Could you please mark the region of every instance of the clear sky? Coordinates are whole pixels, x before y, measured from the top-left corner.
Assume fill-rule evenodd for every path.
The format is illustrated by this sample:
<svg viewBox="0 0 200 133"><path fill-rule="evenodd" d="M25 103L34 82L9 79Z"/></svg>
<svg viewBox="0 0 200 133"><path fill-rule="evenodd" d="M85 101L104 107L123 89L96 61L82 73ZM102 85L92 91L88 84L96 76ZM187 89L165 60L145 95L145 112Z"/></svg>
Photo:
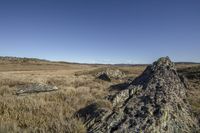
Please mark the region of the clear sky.
<svg viewBox="0 0 200 133"><path fill-rule="evenodd" d="M161 56L169 56L175 61L191 61L200 62L200 0L0 0L0 56L7 56L33 57L52 60L57 60L92 63L149 63Z"/></svg>

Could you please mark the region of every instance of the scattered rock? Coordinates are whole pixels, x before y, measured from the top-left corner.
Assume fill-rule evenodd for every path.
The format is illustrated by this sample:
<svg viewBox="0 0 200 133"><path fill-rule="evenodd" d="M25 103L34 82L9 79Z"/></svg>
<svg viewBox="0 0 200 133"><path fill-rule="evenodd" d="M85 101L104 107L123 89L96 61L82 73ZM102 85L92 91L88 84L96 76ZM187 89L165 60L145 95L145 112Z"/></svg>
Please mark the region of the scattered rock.
<svg viewBox="0 0 200 133"><path fill-rule="evenodd" d="M43 84L37 83L32 83L34 84L29 84L21 86L17 91L16 94L19 95L26 93L33 93L46 92L58 90L59 89L55 86Z"/></svg>
<svg viewBox="0 0 200 133"><path fill-rule="evenodd" d="M108 98L113 104L113 109L109 110L95 106L95 103L81 110L81 112L86 112L86 115L78 114L85 122L89 133L127 133L131 132L138 133L152 133L156 132L165 133L192 133L197 131L197 120L193 116L190 111L190 107L186 99L186 85L185 85L187 81L180 78L176 70L174 63L172 63L168 57L164 57L166 58L161 58L152 65L148 66L141 76L140 76L130 83L125 89L121 89L117 92Z"/></svg>
<svg viewBox="0 0 200 133"><path fill-rule="evenodd" d="M97 73L97 77L99 77L101 75L106 74L111 80L112 78L115 79L124 78L125 77L125 73L124 73L121 71L117 69L106 68L106 69L102 71Z"/></svg>

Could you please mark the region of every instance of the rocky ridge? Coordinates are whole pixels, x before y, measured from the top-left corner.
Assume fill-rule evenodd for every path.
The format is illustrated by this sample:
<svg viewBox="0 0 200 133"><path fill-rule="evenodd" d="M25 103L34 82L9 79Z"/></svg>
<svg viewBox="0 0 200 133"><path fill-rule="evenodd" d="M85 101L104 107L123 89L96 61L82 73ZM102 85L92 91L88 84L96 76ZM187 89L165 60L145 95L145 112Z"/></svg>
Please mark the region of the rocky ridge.
<svg viewBox="0 0 200 133"><path fill-rule="evenodd" d="M133 81L125 88L112 95L108 96L108 99L113 103L113 109L101 108L94 103L85 108L82 109L77 112L77 115L84 120L85 124L87 127L89 133L128 133L132 132L137 133L152 133L156 132L167 133L176 133L197 132L197 121L193 117L191 113L189 105L186 98L186 93L187 81L183 78L179 76L177 72L174 64L168 57L164 57L153 63L152 65L148 66L141 76L138 77Z"/></svg>

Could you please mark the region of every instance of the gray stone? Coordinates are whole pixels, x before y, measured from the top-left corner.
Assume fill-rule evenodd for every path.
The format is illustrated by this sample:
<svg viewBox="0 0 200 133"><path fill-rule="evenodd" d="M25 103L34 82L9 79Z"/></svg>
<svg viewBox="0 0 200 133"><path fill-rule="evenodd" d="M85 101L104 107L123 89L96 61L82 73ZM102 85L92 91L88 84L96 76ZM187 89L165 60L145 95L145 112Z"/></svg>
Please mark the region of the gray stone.
<svg viewBox="0 0 200 133"><path fill-rule="evenodd" d="M32 83L34 84L30 84L24 85L19 87L16 93L18 95L24 94L27 93L33 93L46 92L58 90L59 89L55 86L49 85L38 83Z"/></svg>
<svg viewBox="0 0 200 133"><path fill-rule="evenodd" d="M116 79L120 78L124 78L125 77L125 73L124 73L121 71L117 69L106 68L106 69L100 72L99 72L96 74L97 76L98 77L103 74L105 74L110 78Z"/></svg>
<svg viewBox="0 0 200 133"><path fill-rule="evenodd" d="M87 127L89 133L131 133L129 132L138 133L153 133L157 132L162 133L182 133L186 132L190 133L197 132L197 120L193 116L190 111L190 107L187 102L186 97L186 80L181 79L178 74L175 67L174 63L172 63L168 57L164 57L166 58L161 58L152 65L148 66L141 76L137 78L126 88L118 92L109 98L113 104L113 110L104 110L97 107L92 109L88 109L91 105L87 107L78 113L82 112L86 109L90 111L87 112L88 119L80 116L84 120ZM99 115L91 115L95 113ZM93 106L96 104L94 102Z"/></svg>

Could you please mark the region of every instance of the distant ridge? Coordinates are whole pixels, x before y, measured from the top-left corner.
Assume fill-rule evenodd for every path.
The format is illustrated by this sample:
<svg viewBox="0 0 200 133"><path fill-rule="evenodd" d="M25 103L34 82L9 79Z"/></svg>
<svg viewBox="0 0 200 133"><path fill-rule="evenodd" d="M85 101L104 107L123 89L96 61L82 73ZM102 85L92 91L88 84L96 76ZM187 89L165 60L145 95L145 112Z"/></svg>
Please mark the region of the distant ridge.
<svg viewBox="0 0 200 133"><path fill-rule="evenodd" d="M0 56L0 60L3 61L1 60L8 61L20 61L24 62L29 61L37 61L50 62L50 61L45 59L31 58L23 57L19 57L5 56Z"/></svg>
<svg viewBox="0 0 200 133"><path fill-rule="evenodd" d="M61 61L53 61L45 59L33 58L21 57L5 56L0 56L0 63L6 64L7 63L21 63L19 64L28 63L40 63L38 64L43 63L53 63L66 64L70 64L85 65L110 65L108 64L98 64L82 63L73 62Z"/></svg>
<svg viewBox="0 0 200 133"><path fill-rule="evenodd" d="M53 61L45 59L34 58L22 57L6 56L0 56L0 62L6 61L11 62L17 63L17 62L21 63L32 62L51 62L55 63L68 64L74 64L89 65L107 65L120 66L124 67L122 66L146 66L150 64L128 64L124 63L123 65L123 63L119 64L109 64L93 63L81 63L75 62L59 61ZM200 64L200 63L196 62L175 62L175 64Z"/></svg>
<svg viewBox="0 0 200 133"><path fill-rule="evenodd" d="M200 63L196 62L175 62L175 64L200 64Z"/></svg>
<svg viewBox="0 0 200 133"><path fill-rule="evenodd" d="M146 66L151 64L113 64L116 66ZM183 65L186 64L200 64L200 63L196 62L176 62L174 63L178 65L183 64Z"/></svg>

